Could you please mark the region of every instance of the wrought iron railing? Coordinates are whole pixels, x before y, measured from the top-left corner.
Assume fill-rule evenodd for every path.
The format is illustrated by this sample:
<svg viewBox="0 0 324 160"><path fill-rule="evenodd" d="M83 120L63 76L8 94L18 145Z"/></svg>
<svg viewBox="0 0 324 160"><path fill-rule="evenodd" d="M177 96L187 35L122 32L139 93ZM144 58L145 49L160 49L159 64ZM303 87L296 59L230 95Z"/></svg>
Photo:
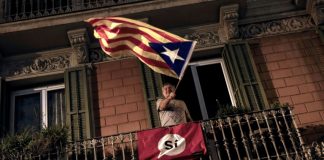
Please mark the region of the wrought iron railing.
<svg viewBox="0 0 324 160"><path fill-rule="evenodd" d="M0 0L0 11L0 15L3 15L3 17L0 17L0 23L10 22L36 18L41 17L63 14L79 11L86 10L101 8L127 4L139 2L148 1L149 0Z"/></svg>
<svg viewBox="0 0 324 160"><path fill-rule="evenodd" d="M298 130L295 126L293 116L289 108L274 109L237 115L227 116L200 122L204 133L208 155L201 155L201 159L263 159L319 159L323 158L324 150L324 141L320 141L310 146L305 146ZM62 148L58 147L54 150L42 155L34 155L23 153L18 153L15 155L0 155L3 160L10 159L73 159L77 160L82 159L106 159L121 160L137 159L137 140L136 132L112 136L95 138L78 142L69 143L66 147Z"/></svg>

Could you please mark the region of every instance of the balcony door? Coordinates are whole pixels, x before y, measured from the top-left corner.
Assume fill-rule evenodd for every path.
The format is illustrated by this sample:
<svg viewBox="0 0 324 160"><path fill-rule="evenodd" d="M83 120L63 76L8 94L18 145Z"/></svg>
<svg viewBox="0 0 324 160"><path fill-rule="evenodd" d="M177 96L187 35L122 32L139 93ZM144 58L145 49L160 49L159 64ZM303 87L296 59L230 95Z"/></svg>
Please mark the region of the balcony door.
<svg viewBox="0 0 324 160"><path fill-rule="evenodd" d="M190 63L187 69L186 73L177 90L177 97L185 101L192 116L194 120L203 120L212 118L216 117L218 112L221 107L226 107L230 105L235 106L235 102L234 97L232 93L232 88L229 81L226 69L224 63L222 59L214 59L210 60L202 61Z"/></svg>

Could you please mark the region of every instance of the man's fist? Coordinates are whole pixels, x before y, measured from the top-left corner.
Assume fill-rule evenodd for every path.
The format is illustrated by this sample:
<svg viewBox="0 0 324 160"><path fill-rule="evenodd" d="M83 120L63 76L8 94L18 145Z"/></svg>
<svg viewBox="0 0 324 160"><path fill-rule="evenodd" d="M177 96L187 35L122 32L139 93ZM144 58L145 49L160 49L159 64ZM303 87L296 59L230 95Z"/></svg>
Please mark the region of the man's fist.
<svg viewBox="0 0 324 160"><path fill-rule="evenodd" d="M174 92L171 92L169 95L170 100L171 99L175 98L175 96L176 96Z"/></svg>

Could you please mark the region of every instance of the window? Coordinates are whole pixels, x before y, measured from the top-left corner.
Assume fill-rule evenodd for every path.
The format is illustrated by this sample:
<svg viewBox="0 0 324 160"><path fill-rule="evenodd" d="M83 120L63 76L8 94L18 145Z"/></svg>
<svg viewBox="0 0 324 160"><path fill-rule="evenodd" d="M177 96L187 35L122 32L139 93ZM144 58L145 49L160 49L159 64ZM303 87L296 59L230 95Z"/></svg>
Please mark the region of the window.
<svg viewBox="0 0 324 160"><path fill-rule="evenodd" d="M236 106L236 101L233 94L231 85L223 59L219 58L212 58L214 59L202 60L196 61L189 64L183 79L181 81L177 90L177 98L185 101L193 119L198 120L208 119L216 117L218 112L221 107ZM164 81L172 83L176 85L178 83L177 79L176 81L167 77L163 77Z"/></svg>
<svg viewBox="0 0 324 160"><path fill-rule="evenodd" d="M184 81L187 86L179 87L179 93L178 91L179 98L187 102L189 110L193 113L201 113L201 117L196 115L192 115L196 120L203 119L207 119L215 117L220 107L231 106L235 106L236 104L232 91L232 90L224 63L222 59L211 59L213 60L208 60L196 62L190 64L187 72L191 71L190 72ZM181 96L188 92L188 86L195 86L190 88L190 93L194 95L191 96ZM181 93L183 89L186 93ZM191 97L198 97L196 98L189 98Z"/></svg>
<svg viewBox="0 0 324 160"><path fill-rule="evenodd" d="M66 111L65 107L64 90L64 85L56 85L54 86L49 86L16 91L11 93L11 132L19 132L27 128L30 128L38 130L42 128L57 125L65 125L65 115Z"/></svg>

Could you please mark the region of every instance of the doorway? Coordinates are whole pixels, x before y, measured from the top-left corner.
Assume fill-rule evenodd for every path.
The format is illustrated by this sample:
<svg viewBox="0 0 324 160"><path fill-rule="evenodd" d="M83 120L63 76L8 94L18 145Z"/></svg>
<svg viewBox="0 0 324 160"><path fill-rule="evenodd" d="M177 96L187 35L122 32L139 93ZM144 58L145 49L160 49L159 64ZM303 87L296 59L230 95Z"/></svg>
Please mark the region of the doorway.
<svg viewBox="0 0 324 160"><path fill-rule="evenodd" d="M204 120L213 118L217 116L218 111L221 107L225 107L230 105L235 107L235 102L228 76L224 63L222 59L217 58L217 59L208 60L190 63L188 66L184 76L179 85L176 92L177 94L177 98L185 101L188 107L188 109L194 121L195 120ZM177 80L174 84L176 85L178 82Z"/></svg>

